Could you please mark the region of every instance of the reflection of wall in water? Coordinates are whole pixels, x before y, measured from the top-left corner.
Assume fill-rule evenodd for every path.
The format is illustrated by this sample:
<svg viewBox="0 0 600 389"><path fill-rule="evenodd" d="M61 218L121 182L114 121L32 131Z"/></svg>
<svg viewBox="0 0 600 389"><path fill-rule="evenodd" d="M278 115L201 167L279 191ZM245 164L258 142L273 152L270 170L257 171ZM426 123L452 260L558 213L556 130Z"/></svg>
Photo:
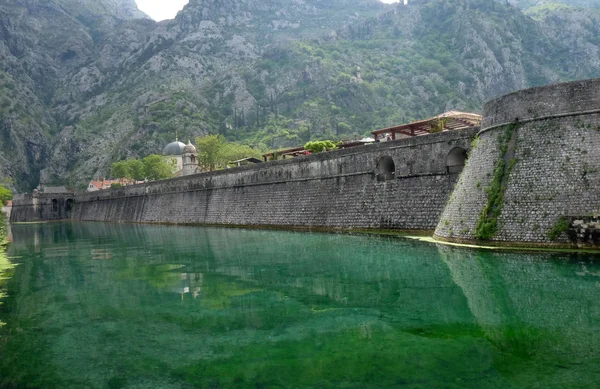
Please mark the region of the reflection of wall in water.
<svg viewBox="0 0 600 389"><path fill-rule="evenodd" d="M180 274L220 274L232 282L240 282L251 288L279 292L308 304L369 309L376 307L386 320L417 325L425 320L437 323L469 322L473 320L462 292L454 283L446 266L437 259L437 252L434 246L430 246L430 253L423 252L423 246L414 241L339 235L209 228L92 223L56 223L38 227L15 225L15 254L23 250L31 250L35 236L37 250L43 252L46 259L54 255L65 255L69 240L92 239L93 244L87 247L86 255L100 270L116 258L129 258L124 262L134 268L136 261L143 261L146 266L164 266L173 264L184 267L168 270L173 278L163 283L170 285L166 290L173 291L188 287L191 295L194 285L181 285ZM358 252L347 244L359 240L363 248ZM126 239L128 243L121 246L113 244L116 236ZM67 242L57 246L58 235L62 235ZM248 299L247 304L251 304L250 297L239 296L239 300ZM315 256L314 251L326 253L323 257ZM420 259L409 259L411 254Z"/></svg>
<svg viewBox="0 0 600 389"><path fill-rule="evenodd" d="M462 291L454 283L446 266L437 259L437 252L434 246L426 246L410 240L380 239L341 235L330 235L246 230L214 229L206 237L215 257L215 271L270 290L279 290L290 296L315 304L380 310L377 314L388 320L407 324L471 322L472 318ZM356 245L347 245L353 240L361 240L361 251L357 252ZM324 257L318 256L319 247L323 247ZM426 247L430 247L431 255L427 255Z"/></svg>
<svg viewBox="0 0 600 389"><path fill-rule="evenodd" d="M600 353L595 345L600 344L600 313L598 309L598 286L600 282L600 264L591 262L575 264L566 262L557 255L503 253L460 249L439 245L440 254L450 270L453 280L464 292L470 309L488 338L504 351L518 355L524 353L536 358L563 358L558 363L569 360L573 363L584 362L600 357Z"/></svg>

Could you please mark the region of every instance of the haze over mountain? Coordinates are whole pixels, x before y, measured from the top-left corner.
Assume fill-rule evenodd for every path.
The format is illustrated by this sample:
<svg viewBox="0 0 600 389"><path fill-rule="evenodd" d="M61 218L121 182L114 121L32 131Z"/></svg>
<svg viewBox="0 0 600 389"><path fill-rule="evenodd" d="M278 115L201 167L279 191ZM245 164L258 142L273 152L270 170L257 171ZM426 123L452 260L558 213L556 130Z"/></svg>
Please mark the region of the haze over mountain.
<svg viewBox="0 0 600 389"><path fill-rule="evenodd" d="M480 111L483 101L512 90L559 81L600 76L600 12L593 8L577 8L597 2L565 0L560 4L537 1L520 1L456 0L411 0L408 5L382 3L376 0L191 0L175 19L156 23L137 10L134 0L4 0L0 5L0 176L14 176L18 190L29 190L40 183L80 186L93 177L107 176L112 161L159 152L175 135L176 128L182 139L218 132L230 139L265 148L301 145L310 139L357 137L377 128L433 115L449 109Z"/></svg>

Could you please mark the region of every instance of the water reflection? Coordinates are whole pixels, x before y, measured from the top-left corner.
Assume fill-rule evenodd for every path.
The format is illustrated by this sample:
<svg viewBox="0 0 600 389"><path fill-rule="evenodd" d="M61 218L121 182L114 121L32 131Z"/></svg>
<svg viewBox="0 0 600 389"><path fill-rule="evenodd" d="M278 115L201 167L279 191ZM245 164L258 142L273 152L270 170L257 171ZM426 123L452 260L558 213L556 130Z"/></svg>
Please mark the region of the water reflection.
<svg viewBox="0 0 600 389"><path fill-rule="evenodd" d="M0 304L2 304L2 300L6 297L6 288L5 284L12 275L14 267L10 261L4 250L4 247L0 246ZM0 314L0 328L6 324L2 321L3 317Z"/></svg>
<svg viewBox="0 0 600 389"><path fill-rule="evenodd" d="M499 351L498 365L508 373L531 377L531 383L544 387L568 387L581 380L578 387L593 387L598 378L599 368L592 368L593 375L584 380L591 365L600 362L600 336L598 332L600 320L600 305L598 301L600 282L599 266L589 258L575 255L541 254L534 255L463 251L440 246L441 257L447 264L454 280L461 288L467 298L470 310L475 316L485 335ZM563 369L563 374L534 374L543 371L552 372L552 367Z"/></svg>
<svg viewBox="0 0 600 389"><path fill-rule="evenodd" d="M10 292L0 313L7 325L0 332L0 387L25 385L48 388L160 387L164 388L201 387L474 387L593 387L600 379L598 346L600 266L588 256L505 254L463 250L405 240L341 235L222 229L106 224L59 223L42 225L21 225L13 227L14 243L9 250L20 263L7 285Z"/></svg>

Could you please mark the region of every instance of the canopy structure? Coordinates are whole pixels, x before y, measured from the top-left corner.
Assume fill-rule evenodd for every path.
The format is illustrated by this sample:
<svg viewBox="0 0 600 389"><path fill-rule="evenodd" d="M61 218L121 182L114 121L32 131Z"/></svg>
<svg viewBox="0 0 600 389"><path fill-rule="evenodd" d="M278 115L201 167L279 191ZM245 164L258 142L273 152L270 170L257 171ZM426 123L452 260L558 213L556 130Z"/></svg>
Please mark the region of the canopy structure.
<svg viewBox="0 0 600 389"><path fill-rule="evenodd" d="M288 157L295 157L301 155L307 155L311 153L303 148L305 147L297 147L295 148L291 148L263 154L263 158L265 162L269 160L273 160L279 157L285 159Z"/></svg>
<svg viewBox="0 0 600 389"><path fill-rule="evenodd" d="M247 157L249 158L238 159L240 160L232 161L228 162L228 165L241 166L243 165L260 163L263 162L259 159L252 157Z"/></svg>
<svg viewBox="0 0 600 389"><path fill-rule="evenodd" d="M477 114L455 111L449 111L431 118L397 126L378 130L371 132L376 140L389 136L393 140L400 136L404 137L409 136L416 136L429 134L434 132L447 131L471 127L481 126L482 116Z"/></svg>

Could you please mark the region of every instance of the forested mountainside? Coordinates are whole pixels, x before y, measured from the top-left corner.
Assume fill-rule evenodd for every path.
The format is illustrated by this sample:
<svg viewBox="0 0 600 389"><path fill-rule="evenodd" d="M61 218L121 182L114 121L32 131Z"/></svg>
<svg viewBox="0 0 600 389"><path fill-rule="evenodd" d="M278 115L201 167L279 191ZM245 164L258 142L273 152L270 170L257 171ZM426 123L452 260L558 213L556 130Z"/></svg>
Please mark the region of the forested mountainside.
<svg viewBox="0 0 600 389"><path fill-rule="evenodd" d="M310 139L359 137L377 128L433 115L449 109L479 111L485 100L516 89L558 81L600 76L600 11L528 1L508 3L485 0L413 0L407 4L386 5L374 0L192 0L173 20L156 23L137 11L132 0L97 0L93 2L68 0L1 0L0 5L0 176L14 176L18 190L28 190L39 183L81 185L93 177L106 175L112 161L159 152L178 132L183 139L218 132L233 140L268 149L303 144ZM562 3L585 3L573 0Z"/></svg>
<svg viewBox="0 0 600 389"><path fill-rule="evenodd" d="M536 7L555 7L558 5L565 5L583 8L600 8L600 1L596 0L508 0L508 3L522 9L526 9ZM500 1L506 2L506 0L497 0Z"/></svg>

